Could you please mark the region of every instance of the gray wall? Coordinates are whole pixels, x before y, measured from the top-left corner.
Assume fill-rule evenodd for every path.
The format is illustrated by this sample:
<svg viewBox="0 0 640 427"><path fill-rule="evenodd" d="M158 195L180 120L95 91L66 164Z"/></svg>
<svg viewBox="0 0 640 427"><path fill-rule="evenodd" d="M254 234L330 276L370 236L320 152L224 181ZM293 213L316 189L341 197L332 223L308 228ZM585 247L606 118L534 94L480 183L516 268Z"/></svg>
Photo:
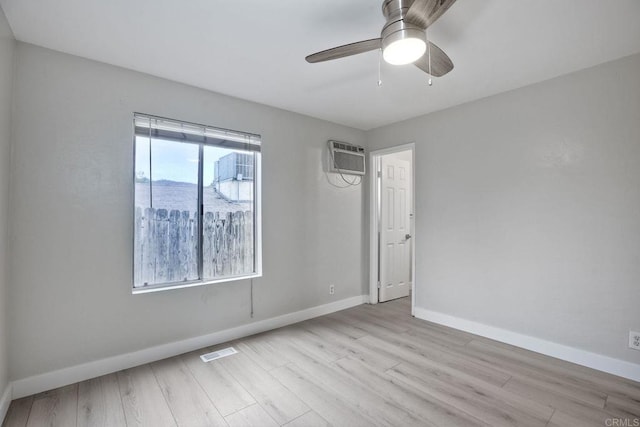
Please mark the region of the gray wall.
<svg viewBox="0 0 640 427"><path fill-rule="evenodd" d="M4 392L7 382L7 336L6 295L8 275L7 268L7 261L8 257L7 246L8 214L10 167L10 120L12 81L14 61L14 50L15 42L10 28L3 12L0 7L0 398Z"/></svg>
<svg viewBox="0 0 640 427"><path fill-rule="evenodd" d="M640 78L640 54L576 73L436 113L370 131L366 136L371 150L411 142L416 142L416 224L417 306L637 363L640 353L627 348L629 329L640 330L640 285Z"/></svg>
<svg viewBox="0 0 640 427"><path fill-rule="evenodd" d="M362 228L363 206L362 187L338 189L330 185L323 172L322 160L328 138L364 144L364 132L83 59L24 44L17 44L13 127L13 160L10 253L9 363L13 380L89 361L201 335L250 322L248 281L132 296L132 113L136 111L261 134L263 138L263 278L255 280L255 320L263 319L362 294L365 283ZM336 295L328 296L328 283L336 283Z"/></svg>

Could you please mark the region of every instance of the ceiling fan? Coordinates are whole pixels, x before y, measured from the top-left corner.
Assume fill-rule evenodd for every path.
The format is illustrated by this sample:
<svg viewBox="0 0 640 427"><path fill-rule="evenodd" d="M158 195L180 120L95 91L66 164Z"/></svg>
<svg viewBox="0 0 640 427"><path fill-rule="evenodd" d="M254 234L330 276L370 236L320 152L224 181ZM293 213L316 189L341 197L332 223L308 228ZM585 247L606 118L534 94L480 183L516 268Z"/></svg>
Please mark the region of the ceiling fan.
<svg viewBox="0 0 640 427"><path fill-rule="evenodd" d="M312 54L305 58L307 62L314 63L326 61L358 54L374 50L381 49L384 60L392 65L400 65L412 63L425 72L435 77L441 77L453 69L453 62L440 48L426 39L426 29L436 21L457 0L383 0L382 11L386 19L379 38L365 40L333 48Z"/></svg>

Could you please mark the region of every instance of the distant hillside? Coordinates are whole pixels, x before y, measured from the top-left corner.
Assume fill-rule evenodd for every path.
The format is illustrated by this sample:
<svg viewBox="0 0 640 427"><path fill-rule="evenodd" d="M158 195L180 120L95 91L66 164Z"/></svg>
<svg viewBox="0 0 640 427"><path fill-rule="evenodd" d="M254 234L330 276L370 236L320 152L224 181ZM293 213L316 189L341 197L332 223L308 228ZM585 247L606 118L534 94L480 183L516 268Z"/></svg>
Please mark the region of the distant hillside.
<svg viewBox="0 0 640 427"><path fill-rule="evenodd" d="M196 183L181 182L169 180L155 180L151 183L155 186L196 186Z"/></svg>
<svg viewBox="0 0 640 427"><path fill-rule="evenodd" d="M196 184L184 182L179 182L168 180L152 181L152 184L139 182L135 184L136 207L143 209L150 207L151 203L150 197L153 196L153 207L171 210L176 209L182 211L190 211L195 212L197 208L198 193ZM203 194L205 211L216 212L234 212L239 210L244 211L253 209L252 203L248 202L230 202L225 200L216 193L212 187L208 186L203 189Z"/></svg>

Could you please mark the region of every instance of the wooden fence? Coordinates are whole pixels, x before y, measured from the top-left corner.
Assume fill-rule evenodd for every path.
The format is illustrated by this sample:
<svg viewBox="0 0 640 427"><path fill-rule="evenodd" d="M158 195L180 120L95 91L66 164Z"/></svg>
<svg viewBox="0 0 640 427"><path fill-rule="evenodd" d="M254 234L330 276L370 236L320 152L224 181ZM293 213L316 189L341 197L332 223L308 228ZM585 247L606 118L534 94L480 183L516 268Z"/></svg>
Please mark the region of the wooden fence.
<svg viewBox="0 0 640 427"><path fill-rule="evenodd" d="M196 213L185 211L146 208L143 213L142 208L137 208L135 217L134 282L135 287L160 283L180 282L198 279L198 225ZM253 213L249 211L228 212L228 213L206 212L203 219L203 279L212 279L224 276L231 276L251 273L253 269Z"/></svg>

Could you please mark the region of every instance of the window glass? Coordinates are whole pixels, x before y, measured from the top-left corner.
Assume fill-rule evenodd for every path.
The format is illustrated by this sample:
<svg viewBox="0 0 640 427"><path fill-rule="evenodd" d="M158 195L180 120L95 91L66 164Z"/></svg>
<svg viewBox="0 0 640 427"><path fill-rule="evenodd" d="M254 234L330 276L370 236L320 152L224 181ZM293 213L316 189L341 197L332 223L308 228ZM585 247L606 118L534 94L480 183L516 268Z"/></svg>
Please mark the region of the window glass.
<svg viewBox="0 0 640 427"><path fill-rule="evenodd" d="M199 284L257 275L259 271L259 250L257 246L258 202L259 139L254 135L244 136L239 133L136 114L135 159L134 278L134 289L150 289Z"/></svg>

